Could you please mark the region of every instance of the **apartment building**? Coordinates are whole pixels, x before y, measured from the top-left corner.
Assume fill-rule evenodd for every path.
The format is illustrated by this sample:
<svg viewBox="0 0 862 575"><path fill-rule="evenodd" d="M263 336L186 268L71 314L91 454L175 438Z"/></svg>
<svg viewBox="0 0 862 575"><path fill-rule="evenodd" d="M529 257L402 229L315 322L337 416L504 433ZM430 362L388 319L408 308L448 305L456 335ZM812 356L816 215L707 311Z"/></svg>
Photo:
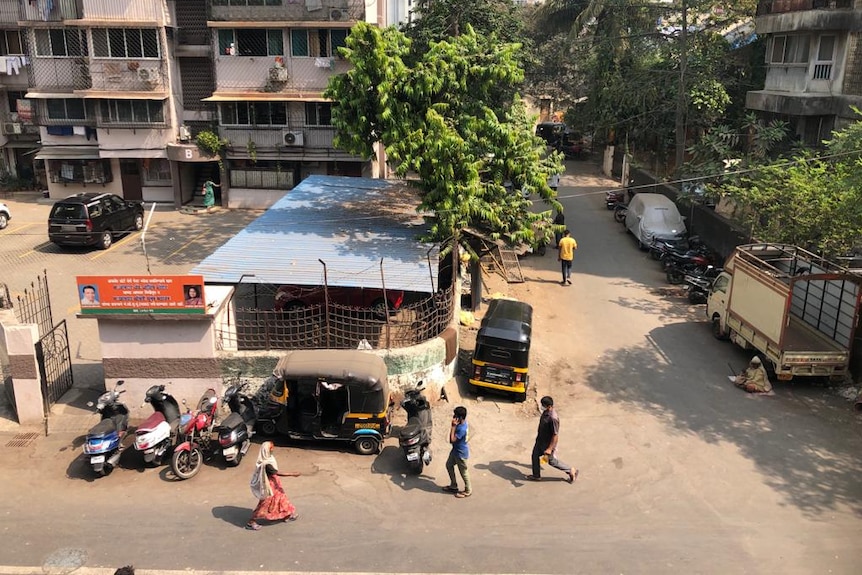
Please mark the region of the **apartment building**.
<svg viewBox="0 0 862 575"><path fill-rule="evenodd" d="M767 71L764 89L747 93L746 107L757 112L766 119L776 118L788 121L798 138L809 146L820 146L823 140L830 138L831 132L845 127L859 119L850 106L862 107L862 0L760 0L756 20L756 33L767 38L766 63Z"/></svg>
<svg viewBox="0 0 862 575"><path fill-rule="evenodd" d="M38 130L39 146L32 158L44 162L49 197L58 198L95 188L128 198L184 205L195 201L205 180L219 183L220 204L232 207L266 207L309 174L371 175L372 163L333 148L331 104L322 97L330 76L347 71L349 64L337 55L352 25L359 21L386 22L386 3L362 0L19 0L0 0L0 14L17 14L17 30L24 47L20 59L26 69L27 91L8 89L0 113L16 114L21 124ZM196 135L208 131L226 142L218 157L209 156L196 145Z"/></svg>

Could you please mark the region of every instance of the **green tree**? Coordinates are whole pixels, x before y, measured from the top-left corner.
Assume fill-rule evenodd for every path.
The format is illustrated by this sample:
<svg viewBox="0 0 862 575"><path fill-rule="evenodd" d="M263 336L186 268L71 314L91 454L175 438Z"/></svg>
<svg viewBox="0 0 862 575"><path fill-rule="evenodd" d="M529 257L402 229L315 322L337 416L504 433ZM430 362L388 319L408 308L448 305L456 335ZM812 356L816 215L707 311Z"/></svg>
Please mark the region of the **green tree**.
<svg viewBox="0 0 862 575"><path fill-rule="evenodd" d="M537 229L550 219L550 211L534 213L529 196L537 197L552 207L560 208L546 182L549 175L563 170L560 154L546 155L544 142L532 133L532 124L518 96L503 105L498 100L499 95L521 84L524 75L515 55L520 46L498 42L495 36L479 37L468 24L460 35L434 43L420 53L413 52L409 38L393 28L382 29L361 23L354 27L341 54L352 63L351 71L333 78L325 94L334 103L332 121L336 130L335 145L370 158L376 141L382 145L398 176L417 175L422 199L421 209L433 213L428 241L444 241L458 237L464 227L475 227L510 242L535 242Z"/></svg>

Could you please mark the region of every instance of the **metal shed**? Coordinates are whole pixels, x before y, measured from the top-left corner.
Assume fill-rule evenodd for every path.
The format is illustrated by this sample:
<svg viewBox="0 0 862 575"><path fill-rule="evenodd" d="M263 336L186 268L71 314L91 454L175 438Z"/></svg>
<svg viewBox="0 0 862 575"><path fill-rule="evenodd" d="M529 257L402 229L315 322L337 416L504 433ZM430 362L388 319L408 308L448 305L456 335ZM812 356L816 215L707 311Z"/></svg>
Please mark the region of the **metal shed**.
<svg viewBox="0 0 862 575"><path fill-rule="evenodd" d="M417 210L419 195L406 182L361 178L314 175L306 178L242 231L195 267L190 274L203 275L207 284L259 283L264 284L323 285L325 262L328 286L383 288L382 274L387 288L418 292L434 292L438 287L438 246L420 242L417 237L428 228Z"/></svg>

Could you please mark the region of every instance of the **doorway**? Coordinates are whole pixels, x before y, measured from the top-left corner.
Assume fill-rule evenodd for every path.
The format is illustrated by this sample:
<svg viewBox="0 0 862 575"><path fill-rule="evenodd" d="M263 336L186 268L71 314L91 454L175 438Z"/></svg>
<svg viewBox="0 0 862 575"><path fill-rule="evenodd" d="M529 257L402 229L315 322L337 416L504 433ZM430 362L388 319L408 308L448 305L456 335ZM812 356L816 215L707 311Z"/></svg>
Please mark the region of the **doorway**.
<svg viewBox="0 0 862 575"><path fill-rule="evenodd" d="M121 182L122 186L124 199L131 200L142 200L142 181L140 163L139 159L120 159Z"/></svg>

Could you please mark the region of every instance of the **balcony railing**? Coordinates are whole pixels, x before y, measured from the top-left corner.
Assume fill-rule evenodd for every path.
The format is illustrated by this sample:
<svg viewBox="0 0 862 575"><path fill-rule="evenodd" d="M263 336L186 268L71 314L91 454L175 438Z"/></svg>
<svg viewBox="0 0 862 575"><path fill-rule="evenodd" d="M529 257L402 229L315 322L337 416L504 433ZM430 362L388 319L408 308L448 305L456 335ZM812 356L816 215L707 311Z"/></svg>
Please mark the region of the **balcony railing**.
<svg viewBox="0 0 862 575"><path fill-rule="evenodd" d="M167 89L166 75L161 61L155 60L121 59L102 59L92 58L89 65L92 91L119 91L162 92Z"/></svg>
<svg viewBox="0 0 862 575"><path fill-rule="evenodd" d="M74 90L82 90L91 88L91 83L88 59L83 57L66 58L44 57L33 57L30 61L31 84L34 90L46 92L70 92Z"/></svg>
<svg viewBox="0 0 862 575"><path fill-rule="evenodd" d="M356 22L365 18L365 0L320 0L320 8L310 10L307 6L311 3L286 0L266 0L266 2L257 2L246 0L210 0L210 19L216 21L315 21L338 22Z"/></svg>
<svg viewBox="0 0 862 575"><path fill-rule="evenodd" d="M335 130L330 127L292 127L280 126L227 128L222 126L219 130L219 135L230 142L229 147L241 151L245 151L249 141L254 142L255 148L259 151L265 150L282 149L287 152L305 149L332 149ZM285 145L285 133L291 133L295 135L290 140L294 145Z"/></svg>
<svg viewBox="0 0 862 575"><path fill-rule="evenodd" d="M758 5L757 12L758 16L762 15L783 13L816 9L852 9L854 6L854 0L769 0Z"/></svg>
<svg viewBox="0 0 862 575"><path fill-rule="evenodd" d="M20 19L24 21L36 21L57 22L65 20L76 20L81 18L81 9L79 0L54 0L50 3L44 0L33 1L25 0L20 1L21 8L20 15Z"/></svg>
<svg viewBox="0 0 862 575"><path fill-rule="evenodd" d="M833 65L830 63L826 64L815 64L813 74L813 80L830 80L831 78Z"/></svg>
<svg viewBox="0 0 862 575"><path fill-rule="evenodd" d="M0 24L5 25L15 24L19 19L20 11L19 0L0 0Z"/></svg>
<svg viewBox="0 0 862 575"><path fill-rule="evenodd" d="M339 58L317 58L311 57L295 58L283 57L283 66L277 65L275 57L216 56L216 79L217 91L251 91L272 92L295 91L322 92L327 86L329 79L335 75L349 71L350 63Z"/></svg>

